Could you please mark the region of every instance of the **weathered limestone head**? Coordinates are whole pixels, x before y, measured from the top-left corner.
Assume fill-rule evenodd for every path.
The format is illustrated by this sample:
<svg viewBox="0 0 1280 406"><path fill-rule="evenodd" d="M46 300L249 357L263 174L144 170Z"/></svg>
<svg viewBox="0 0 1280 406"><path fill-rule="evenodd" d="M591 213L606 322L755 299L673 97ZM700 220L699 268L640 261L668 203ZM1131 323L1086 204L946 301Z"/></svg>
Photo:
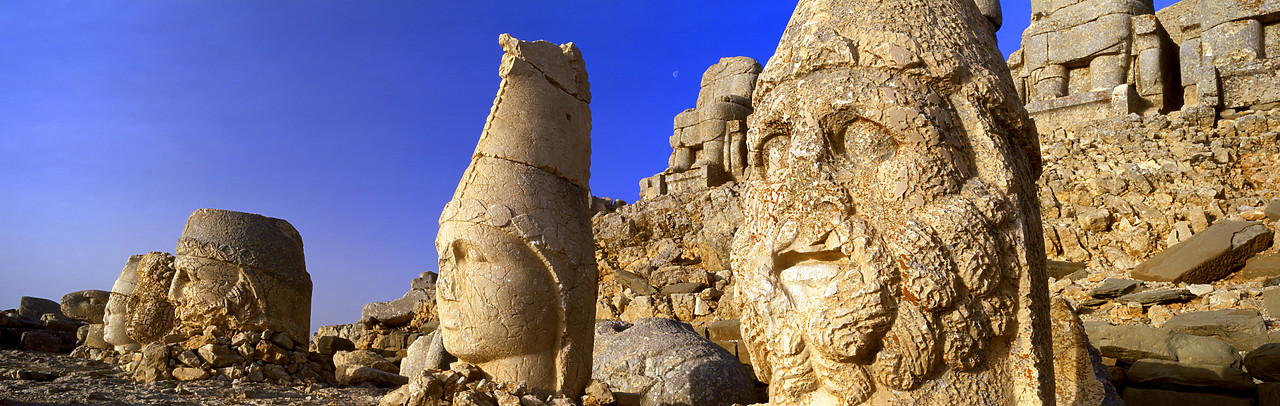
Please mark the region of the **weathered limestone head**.
<svg viewBox="0 0 1280 406"><path fill-rule="evenodd" d="M732 246L732 263L739 280L735 286L744 332L759 379L770 383L770 403L785 405L925 404L1041 404L1052 400L1053 386L1043 248L1034 182L1040 169L1037 135L1018 100L988 23L971 0L804 0L798 4L777 50L762 73L753 96L755 111L749 120L748 149L752 173L744 191L745 221Z"/></svg>
<svg viewBox="0 0 1280 406"><path fill-rule="evenodd" d="M129 297L126 303L127 314L125 320L125 328L130 338L142 344L158 342L173 331L177 325L173 304L168 297L174 277L174 255L163 252L150 252L142 257L137 266L137 282L133 292Z"/></svg>
<svg viewBox="0 0 1280 406"><path fill-rule="evenodd" d="M448 351L462 360L476 365L497 381L526 382L534 393L580 395L590 379L597 274L589 213L590 115L585 66L574 44L558 45L543 41L525 42L504 34L499 40L505 51L500 72L503 80L485 129L455 194L442 213L436 247L441 262L437 293L443 343Z"/></svg>
<svg viewBox="0 0 1280 406"><path fill-rule="evenodd" d="M169 294L183 334L189 336L202 331L206 326L223 325L233 330L271 330L287 332L293 340L307 340L309 329L312 283L305 266L302 240L298 232L285 220L247 213L212 209L200 209L191 214L177 245L174 267L176 272Z"/></svg>
<svg viewBox="0 0 1280 406"><path fill-rule="evenodd" d="M125 319L127 315L126 305L129 297L135 289L137 282L137 267L143 256L139 254L130 256L123 270L114 284L104 312L104 341L114 346L117 352L127 352L136 351L141 348L141 344L130 338L127 333Z"/></svg>

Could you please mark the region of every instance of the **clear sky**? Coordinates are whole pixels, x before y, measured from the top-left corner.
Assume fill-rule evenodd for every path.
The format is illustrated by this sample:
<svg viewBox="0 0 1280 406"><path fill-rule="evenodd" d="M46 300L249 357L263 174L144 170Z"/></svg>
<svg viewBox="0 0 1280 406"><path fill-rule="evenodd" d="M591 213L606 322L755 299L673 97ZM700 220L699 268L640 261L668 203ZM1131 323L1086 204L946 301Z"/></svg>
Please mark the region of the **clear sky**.
<svg viewBox="0 0 1280 406"><path fill-rule="evenodd" d="M17 307L19 295L57 298L84 289L109 290L130 254L173 250L189 213L207 207L256 213L288 220L304 237L308 269L314 282L312 326L356 322L363 303L399 298L419 272L436 269L436 221L470 159L498 86L499 34L508 32L520 39L577 43L587 64L593 95L592 194L635 201L640 179L665 169L673 115L694 105L702 72L721 57L743 55L765 62L772 55L795 2L658 0L637 2L568 1L248 0L120 1L0 0L0 309ZM1006 56L1015 50L1030 15L1027 3L1005 0L999 43Z"/></svg>

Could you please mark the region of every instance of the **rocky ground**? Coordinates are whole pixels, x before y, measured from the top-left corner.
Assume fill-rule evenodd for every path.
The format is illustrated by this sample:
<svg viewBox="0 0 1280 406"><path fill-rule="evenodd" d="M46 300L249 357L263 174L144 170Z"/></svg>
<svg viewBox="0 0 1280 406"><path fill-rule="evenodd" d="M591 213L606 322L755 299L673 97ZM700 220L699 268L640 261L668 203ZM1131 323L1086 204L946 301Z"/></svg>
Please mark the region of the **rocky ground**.
<svg viewBox="0 0 1280 406"><path fill-rule="evenodd" d="M76 404L99 405L376 405L389 390L363 386L342 388L314 385L291 387L272 384L217 380L181 382L172 380L149 383L138 383L128 379L127 374L115 365L72 357L64 354L12 349L0 349L0 405L53 405Z"/></svg>

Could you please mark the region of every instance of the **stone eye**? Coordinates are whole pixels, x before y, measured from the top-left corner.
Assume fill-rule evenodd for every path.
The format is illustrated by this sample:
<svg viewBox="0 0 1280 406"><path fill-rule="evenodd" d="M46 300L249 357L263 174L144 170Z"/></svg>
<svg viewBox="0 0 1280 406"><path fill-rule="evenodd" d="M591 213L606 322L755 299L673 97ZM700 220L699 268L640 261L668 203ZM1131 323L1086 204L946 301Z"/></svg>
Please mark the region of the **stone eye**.
<svg viewBox="0 0 1280 406"><path fill-rule="evenodd" d="M760 149L765 179L772 181L777 181L783 177L788 164L788 150L790 146L790 136L785 134L776 134L768 136L762 144Z"/></svg>
<svg viewBox="0 0 1280 406"><path fill-rule="evenodd" d="M890 159L896 151L896 143L887 130L873 121L849 114L837 116L823 123L827 133L830 149L835 156L844 158L860 166L873 165Z"/></svg>

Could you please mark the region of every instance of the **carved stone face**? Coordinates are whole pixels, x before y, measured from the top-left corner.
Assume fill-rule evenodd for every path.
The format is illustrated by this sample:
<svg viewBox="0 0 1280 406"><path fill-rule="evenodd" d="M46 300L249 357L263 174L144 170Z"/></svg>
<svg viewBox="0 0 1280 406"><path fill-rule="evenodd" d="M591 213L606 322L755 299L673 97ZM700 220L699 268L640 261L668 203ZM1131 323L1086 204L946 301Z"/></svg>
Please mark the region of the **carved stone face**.
<svg viewBox="0 0 1280 406"><path fill-rule="evenodd" d="M437 286L438 308L444 345L461 360L478 364L512 356L553 351L556 336L561 329L556 311L557 295L547 267L526 242L499 229L490 226L464 222L446 222L441 225L437 247L440 258L440 274Z"/></svg>
<svg viewBox="0 0 1280 406"><path fill-rule="evenodd" d="M283 331L299 343L308 337L312 283L306 270L301 236L287 221L255 214L212 209L199 209L190 216L176 249L175 274L168 295L179 321L179 332L188 335L198 333L210 326L222 326L234 331Z"/></svg>
<svg viewBox="0 0 1280 406"><path fill-rule="evenodd" d="M792 391L786 397L845 399L853 404L872 395L878 385L908 391L945 364L953 370L969 370L981 364L988 339L1002 334L1011 314L1006 265L1000 259L1002 235L993 230L1009 202L975 174L974 154L957 106L914 78L873 67L822 70L801 80L783 82L763 98L752 118L751 139L755 179L744 194L748 226L734 243L735 267L745 272L738 287L748 321L771 360L775 392ZM824 364L822 374L807 365Z"/></svg>
<svg viewBox="0 0 1280 406"><path fill-rule="evenodd" d="M119 352L135 351L141 347L139 343L129 337L126 330L127 304L128 299L135 289L137 280L137 266L144 255L132 255L113 286L111 294L104 311L104 327L103 338L106 342L115 346L115 350Z"/></svg>
<svg viewBox="0 0 1280 406"><path fill-rule="evenodd" d="M252 290L244 279L242 271L238 265L219 260L179 255L175 262L176 273L170 293L170 298L179 304L177 311L178 317L188 325L228 325L231 315L248 314L256 313L256 310L244 309L243 306L256 306L256 300L244 300L254 299Z"/></svg>

